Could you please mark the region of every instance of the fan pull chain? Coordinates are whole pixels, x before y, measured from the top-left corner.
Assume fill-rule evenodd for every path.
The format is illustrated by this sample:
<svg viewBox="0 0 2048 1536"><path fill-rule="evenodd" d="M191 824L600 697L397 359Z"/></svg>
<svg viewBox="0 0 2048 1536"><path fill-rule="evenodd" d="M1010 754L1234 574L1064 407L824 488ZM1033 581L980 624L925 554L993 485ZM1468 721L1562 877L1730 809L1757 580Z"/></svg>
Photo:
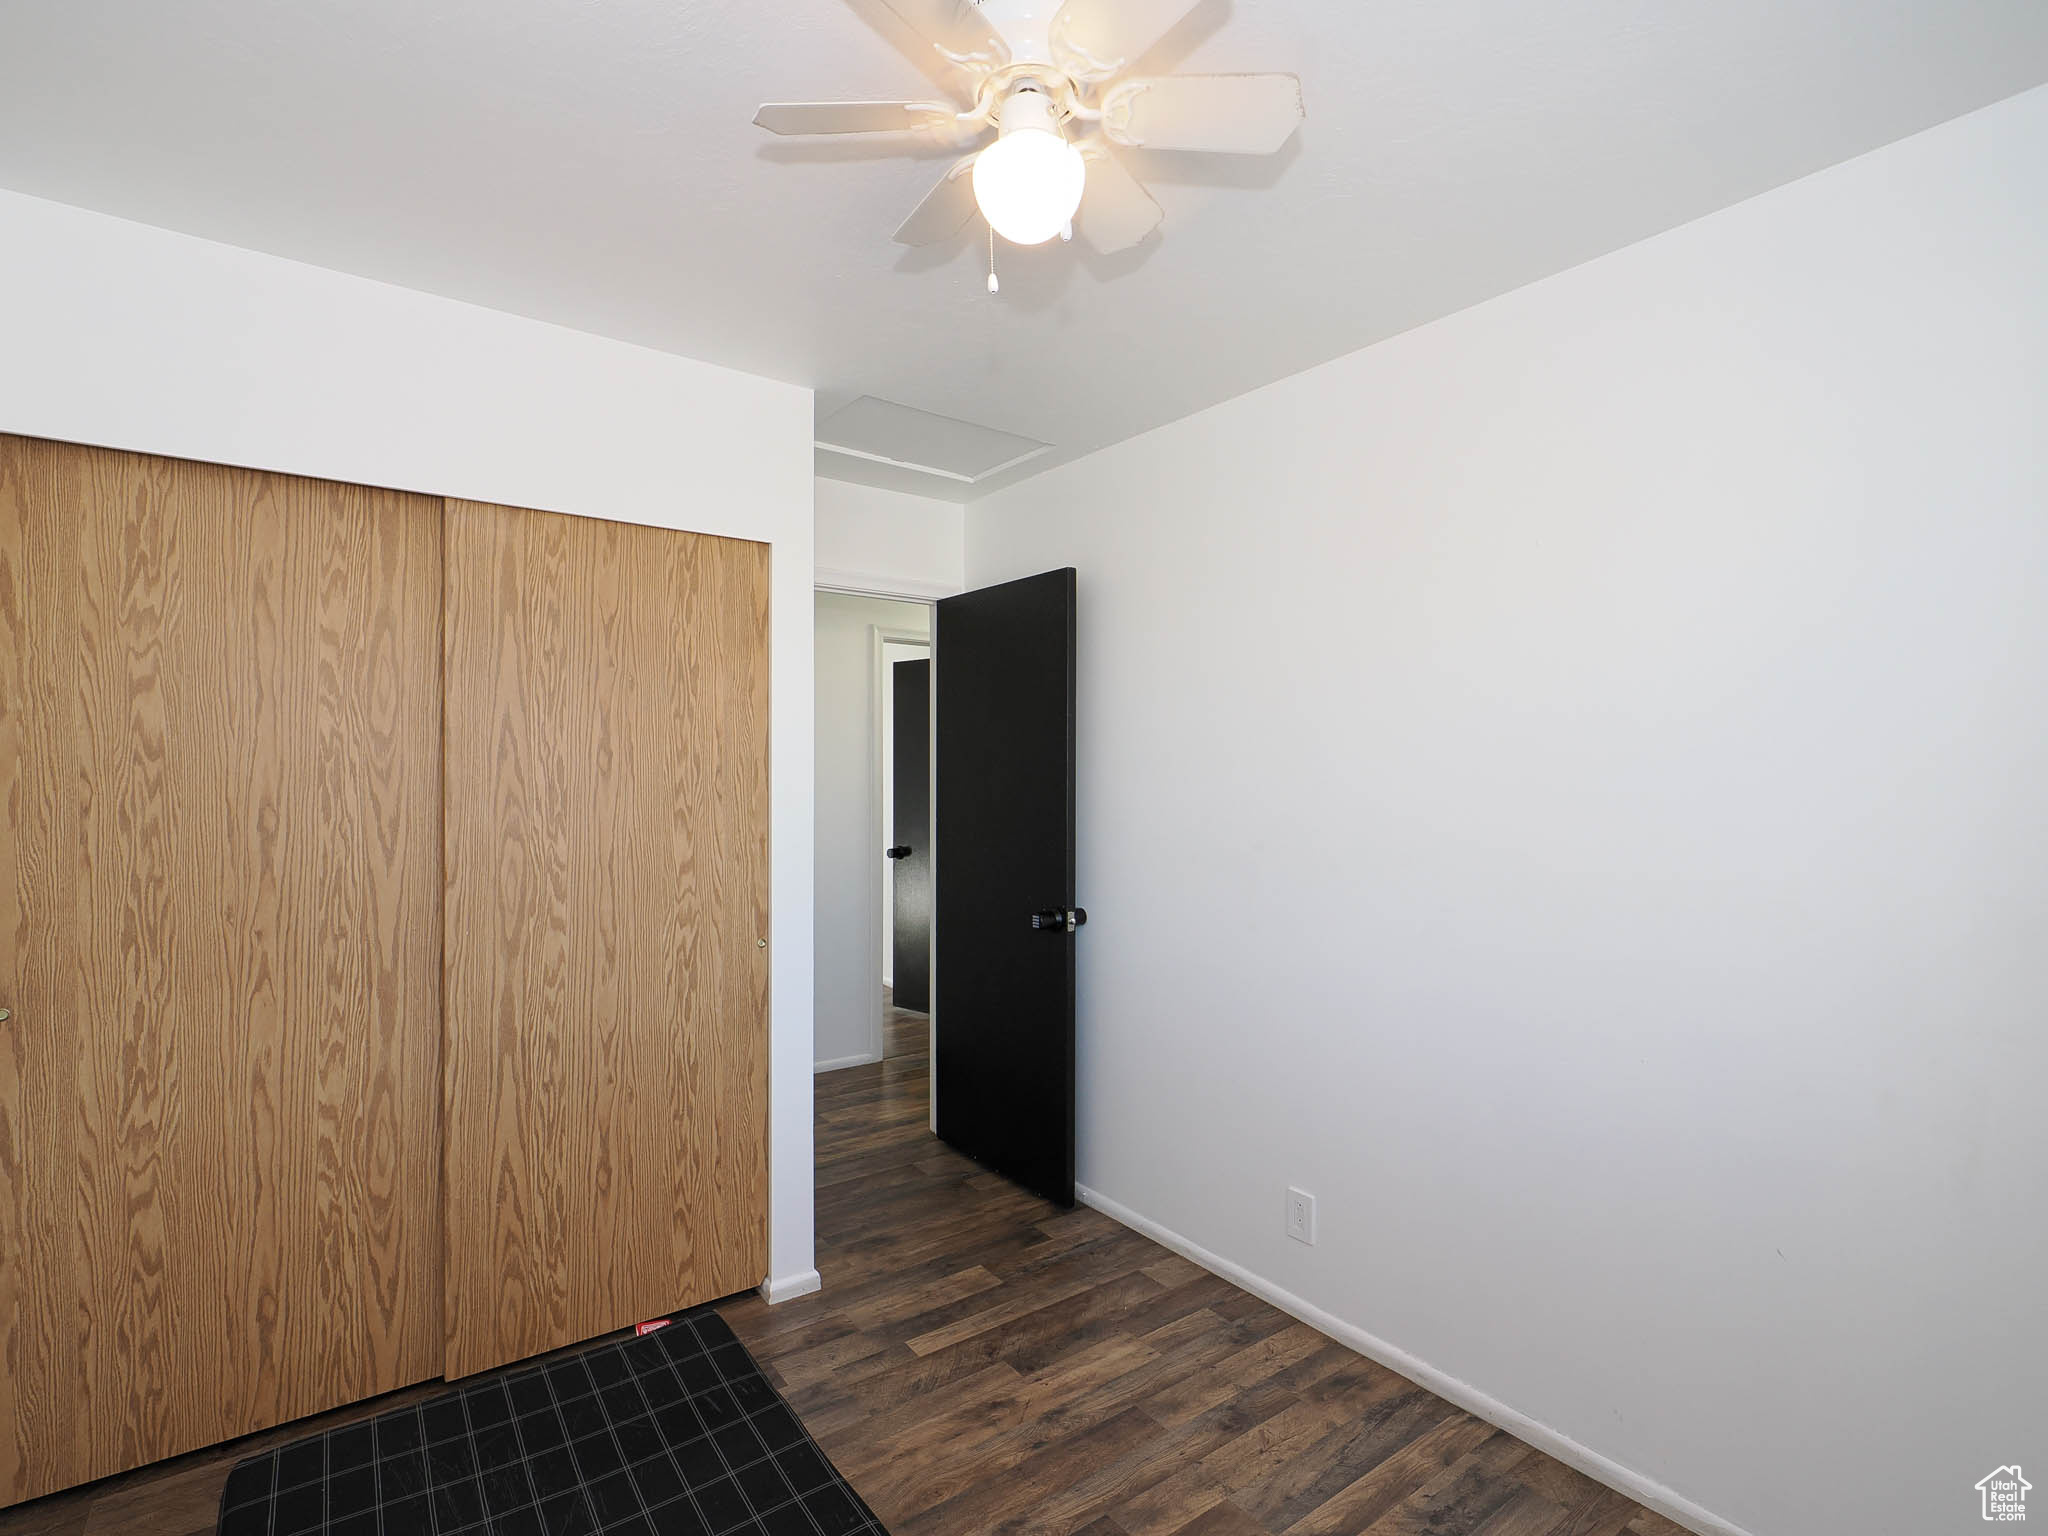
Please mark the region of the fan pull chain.
<svg viewBox="0 0 2048 1536"><path fill-rule="evenodd" d="M989 255L989 272L987 280L987 290L990 295L999 294L1000 286L996 268L995 245L995 233L991 224L988 231Z"/></svg>

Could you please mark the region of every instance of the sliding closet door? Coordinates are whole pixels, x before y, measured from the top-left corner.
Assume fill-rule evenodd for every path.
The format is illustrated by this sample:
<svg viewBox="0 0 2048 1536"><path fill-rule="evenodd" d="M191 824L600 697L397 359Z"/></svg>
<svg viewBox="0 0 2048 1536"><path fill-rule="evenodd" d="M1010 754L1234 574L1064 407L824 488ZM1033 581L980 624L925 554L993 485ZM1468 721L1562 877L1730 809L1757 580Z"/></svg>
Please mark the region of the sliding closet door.
<svg viewBox="0 0 2048 1536"><path fill-rule="evenodd" d="M589 519L450 502L446 529L446 1360L451 1377L543 1351L762 1282L767 1273L768 549L757 544Z"/></svg>
<svg viewBox="0 0 2048 1536"><path fill-rule="evenodd" d="M0 1401L0 1500L3 1504L438 1375L440 504L405 495L0 436L0 985Z"/></svg>

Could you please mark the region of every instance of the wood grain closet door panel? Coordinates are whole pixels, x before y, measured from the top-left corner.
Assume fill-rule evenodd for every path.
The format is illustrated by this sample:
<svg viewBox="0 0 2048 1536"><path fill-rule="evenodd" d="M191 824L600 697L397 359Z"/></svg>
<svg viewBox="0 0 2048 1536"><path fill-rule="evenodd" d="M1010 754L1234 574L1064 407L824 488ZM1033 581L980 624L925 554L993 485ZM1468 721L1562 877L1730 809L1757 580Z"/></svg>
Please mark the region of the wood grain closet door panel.
<svg viewBox="0 0 2048 1536"><path fill-rule="evenodd" d="M449 1376L468 1374L760 1283L767 1271L767 1171L768 921L768 549L759 544L589 519L450 501L446 537L446 1362Z"/></svg>
<svg viewBox="0 0 2048 1536"><path fill-rule="evenodd" d="M0 1104L0 1502L22 1499L439 1374L439 502L400 494L16 438L0 438L0 779L8 830L0 880Z"/></svg>

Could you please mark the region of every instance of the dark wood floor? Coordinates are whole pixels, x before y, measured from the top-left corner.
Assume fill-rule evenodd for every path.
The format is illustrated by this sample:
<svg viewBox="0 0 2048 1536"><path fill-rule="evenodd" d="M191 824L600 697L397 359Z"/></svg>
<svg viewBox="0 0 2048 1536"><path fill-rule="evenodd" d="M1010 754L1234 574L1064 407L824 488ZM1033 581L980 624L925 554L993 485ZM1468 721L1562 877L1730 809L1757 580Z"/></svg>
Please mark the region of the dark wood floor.
<svg viewBox="0 0 2048 1536"><path fill-rule="evenodd" d="M756 1298L730 1304L726 1315L894 1536L1056 1536L1339 1536L1674 1536L1678 1528L1092 1210L1060 1211L978 1168L927 1134L927 1055L916 1052L817 1079L817 1217L823 1292L772 1309Z"/></svg>
<svg viewBox="0 0 2048 1536"><path fill-rule="evenodd" d="M1674 1526L1091 1210L1057 1211L941 1146L926 1132L928 1079L921 1014L901 1056L816 1079L820 1294L770 1308L753 1295L725 1305L726 1316L895 1536L1341 1536L1683 1536ZM0 1536L189 1536L211 1531L220 1488L233 1461L254 1450L434 1391L430 1386L0 1512Z"/></svg>
<svg viewBox="0 0 2048 1536"><path fill-rule="evenodd" d="M929 1018L928 1014L896 1008L894 1004L893 989L884 987L884 1060L911 1055L925 1056L929 1048Z"/></svg>

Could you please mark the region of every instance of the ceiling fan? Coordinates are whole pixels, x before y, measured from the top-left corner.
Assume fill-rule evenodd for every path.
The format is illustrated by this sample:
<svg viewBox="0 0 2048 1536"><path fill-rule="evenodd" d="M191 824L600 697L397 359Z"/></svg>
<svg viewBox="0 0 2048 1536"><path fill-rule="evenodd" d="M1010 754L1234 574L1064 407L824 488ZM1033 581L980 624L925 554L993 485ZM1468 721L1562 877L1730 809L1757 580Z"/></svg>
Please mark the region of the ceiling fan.
<svg viewBox="0 0 2048 1536"><path fill-rule="evenodd" d="M1126 75L1125 71L1194 7L1194 0L881 0L972 88L972 105L937 102L778 103L761 106L754 122L779 135L919 132L946 142L973 143L994 127L1000 137L956 162L895 233L898 243L922 247L956 234L979 208L994 234L1024 246L1072 236L1078 211L1080 235L1099 252L1121 251L1142 241L1161 222L1162 211L1115 154L1122 147L1268 155L1282 148L1304 115L1299 79L1293 74Z"/></svg>

